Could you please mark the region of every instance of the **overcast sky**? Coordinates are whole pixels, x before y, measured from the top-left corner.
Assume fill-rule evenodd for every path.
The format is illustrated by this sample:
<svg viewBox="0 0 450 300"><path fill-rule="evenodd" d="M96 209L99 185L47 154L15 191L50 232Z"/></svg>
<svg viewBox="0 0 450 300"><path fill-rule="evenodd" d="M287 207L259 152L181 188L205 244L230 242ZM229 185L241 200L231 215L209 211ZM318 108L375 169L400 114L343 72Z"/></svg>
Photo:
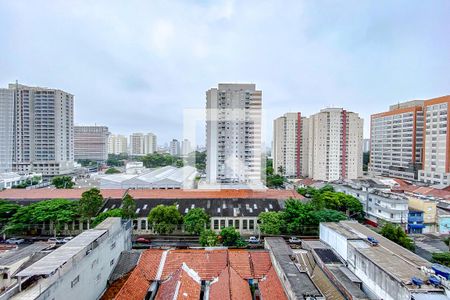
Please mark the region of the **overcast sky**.
<svg viewBox="0 0 450 300"><path fill-rule="evenodd" d="M186 0L154 1L44 1L0 0L0 85L4 87L17 79L21 83L62 89L75 95L75 120L77 124L106 124L112 133L154 132L162 143L182 137L183 108L205 108L205 91L221 82L253 82L262 90L265 126L264 141L269 146L272 139L272 120L285 112L298 110L307 116L325 107L336 106L357 112L365 119L365 137L369 136L369 117L371 113L384 111L391 104L406 100L430 98L450 94L450 1L419 0L391 1L322 1L318 0L300 1L202 1Z"/></svg>

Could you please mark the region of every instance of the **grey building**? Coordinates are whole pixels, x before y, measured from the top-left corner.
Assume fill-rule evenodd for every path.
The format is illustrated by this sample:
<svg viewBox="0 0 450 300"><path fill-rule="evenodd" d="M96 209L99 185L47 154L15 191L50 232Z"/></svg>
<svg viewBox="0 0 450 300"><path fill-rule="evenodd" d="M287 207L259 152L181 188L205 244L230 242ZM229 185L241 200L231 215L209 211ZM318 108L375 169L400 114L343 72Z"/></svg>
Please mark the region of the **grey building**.
<svg viewBox="0 0 450 300"><path fill-rule="evenodd" d="M12 171L13 147L13 142L14 112L14 91L9 89L0 89L0 173L10 172Z"/></svg>
<svg viewBox="0 0 450 300"><path fill-rule="evenodd" d="M74 126L74 152L75 160L81 160L106 161L108 157L108 138L109 134L108 127L104 126Z"/></svg>
<svg viewBox="0 0 450 300"><path fill-rule="evenodd" d="M9 85L8 89L2 91L2 103L11 103L11 93L14 101L13 116L12 170L21 173L28 173L32 172L41 173L45 176L51 176L72 173L74 160L73 95L61 90L38 87L30 87L16 83ZM10 141L10 129L2 130L2 140ZM6 113L2 106L2 114L10 115L11 107L6 105ZM11 119L9 116L2 127L9 128ZM10 146L0 152L8 154Z"/></svg>

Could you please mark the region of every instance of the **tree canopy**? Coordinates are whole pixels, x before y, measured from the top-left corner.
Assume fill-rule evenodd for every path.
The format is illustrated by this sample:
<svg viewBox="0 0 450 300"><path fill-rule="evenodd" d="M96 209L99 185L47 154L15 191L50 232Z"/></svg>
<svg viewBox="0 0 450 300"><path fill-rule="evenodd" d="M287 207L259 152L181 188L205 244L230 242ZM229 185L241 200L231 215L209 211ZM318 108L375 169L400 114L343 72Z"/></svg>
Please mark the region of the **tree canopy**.
<svg viewBox="0 0 450 300"><path fill-rule="evenodd" d="M193 234L199 234L204 230L206 225L209 224L209 215L201 208L192 208L194 209L190 209L183 219L184 225L185 230L190 233Z"/></svg>
<svg viewBox="0 0 450 300"><path fill-rule="evenodd" d="M79 201L79 208L81 217L85 219L90 219L96 216L103 203L103 197L101 194L100 190L96 188L93 188L89 190L82 193L82 197Z"/></svg>
<svg viewBox="0 0 450 300"><path fill-rule="evenodd" d="M217 246L218 242L218 237L216 233L212 230L210 229L206 229L208 230L203 230L200 235L199 242L203 247L212 247Z"/></svg>
<svg viewBox="0 0 450 300"><path fill-rule="evenodd" d="M160 234L168 234L172 233L183 220L182 216L175 205L166 206L164 205L158 205L151 210L148 216L148 222L153 225L153 230Z"/></svg>
<svg viewBox="0 0 450 300"><path fill-rule="evenodd" d="M72 181L72 177L68 176L57 176L59 177L54 177L52 180L52 184L58 189L70 189L74 186L74 182Z"/></svg>
<svg viewBox="0 0 450 300"><path fill-rule="evenodd" d="M260 230L265 234L276 235L281 234L284 224L282 217L282 213L280 212L271 211L269 212L263 212L259 215L260 225Z"/></svg>
<svg viewBox="0 0 450 300"><path fill-rule="evenodd" d="M132 219L136 217L136 203L134 199L131 195L128 194L123 198L122 203L122 217L126 219Z"/></svg>
<svg viewBox="0 0 450 300"><path fill-rule="evenodd" d="M105 171L105 174L116 174L121 173L120 170L117 169L113 167L108 169Z"/></svg>
<svg viewBox="0 0 450 300"><path fill-rule="evenodd" d="M239 244L240 236L239 232L233 227L229 226L222 229L220 233L220 237L223 245L226 246L236 246Z"/></svg>
<svg viewBox="0 0 450 300"><path fill-rule="evenodd" d="M280 174L274 174L273 161L272 159L267 159L266 162L266 186L270 188L279 188L283 186L285 181L286 181L285 177L282 176L283 172L282 168L279 173L282 173Z"/></svg>
<svg viewBox="0 0 450 300"><path fill-rule="evenodd" d="M441 253L433 253L432 256L432 262L438 263L446 266L450 267L450 252L445 252Z"/></svg>
<svg viewBox="0 0 450 300"><path fill-rule="evenodd" d="M21 206L13 216L8 224L8 230L13 231L23 231L30 227L31 228L40 227L43 222L52 222L55 226L57 230L60 230L62 225L76 220L79 216L78 202L65 199L54 199L52 200L48 200L42 201L25 206Z"/></svg>
<svg viewBox="0 0 450 300"><path fill-rule="evenodd" d="M408 237L403 228L399 227L401 226L394 225L390 223L386 223L381 229L380 233L385 237L409 250L414 251L415 247L413 240Z"/></svg>
<svg viewBox="0 0 450 300"><path fill-rule="evenodd" d="M4 200L0 200L0 226L4 226L18 210L20 207L20 205Z"/></svg>

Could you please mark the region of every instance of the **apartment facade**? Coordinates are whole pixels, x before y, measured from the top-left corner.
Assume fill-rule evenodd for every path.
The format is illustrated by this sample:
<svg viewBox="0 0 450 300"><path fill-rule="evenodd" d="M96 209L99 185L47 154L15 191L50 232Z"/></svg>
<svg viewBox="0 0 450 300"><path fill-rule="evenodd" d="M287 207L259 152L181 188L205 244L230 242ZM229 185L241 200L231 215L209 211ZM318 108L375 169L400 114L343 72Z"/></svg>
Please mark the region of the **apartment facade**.
<svg viewBox="0 0 450 300"><path fill-rule="evenodd" d="M174 140L170 141L169 147L169 151L170 155L175 156L179 156L181 151L180 144L180 142L176 139L172 139Z"/></svg>
<svg viewBox="0 0 450 300"><path fill-rule="evenodd" d="M126 136L122 135L111 134L108 139L108 154L116 154L116 155L124 153L128 153L128 140Z"/></svg>
<svg viewBox="0 0 450 300"><path fill-rule="evenodd" d="M207 153L206 180L208 184L244 184L261 183L261 114L262 92L256 89L255 84L219 84L217 88L212 88L206 92L206 139Z"/></svg>
<svg viewBox="0 0 450 300"><path fill-rule="evenodd" d="M157 144L157 139L156 135L152 133L149 133L144 135L144 154L151 154L156 152Z"/></svg>
<svg viewBox="0 0 450 300"><path fill-rule="evenodd" d="M11 141L9 125L11 125L11 95L13 98L12 171L22 174L27 174L32 172L39 173L46 177L68 174L72 173L74 168L74 137L73 114L73 95L61 90L39 87L30 87L16 83L8 85L8 89L2 89L1 96L2 102L2 115L5 114L6 118L2 120L2 141L2 145L4 140ZM4 155L8 155L12 148L7 143L5 149L0 150Z"/></svg>
<svg viewBox="0 0 450 300"><path fill-rule="evenodd" d="M424 101L416 100L391 106L389 111L372 115L371 118L371 139L372 143L371 147L369 172L376 175L382 175L392 177L396 177L411 180L417 179L417 171L421 168L423 139L423 128L424 124L423 105Z"/></svg>
<svg viewBox="0 0 450 300"><path fill-rule="evenodd" d="M183 139L182 143L181 144L181 155L184 156L184 157L189 155L193 150L191 143L188 139Z"/></svg>
<svg viewBox="0 0 450 300"><path fill-rule="evenodd" d="M308 131L309 122L308 118L302 116L300 112L294 113L287 113L280 117L274 120L273 131L274 129L273 142L273 147L272 151L274 172L281 175L291 178L298 178L301 176L308 176Z"/></svg>
<svg viewBox="0 0 450 300"><path fill-rule="evenodd" d="M450 124L449 120L450 112L450 96L445 96L425 101L424 106L424 113L425 117L424 128L424 140L422 170L419 171L419 180L431 184L437 184L450 185Z"/></svg>
<svg viewBox="0 0 450 300"><path fill-rule="evenodd" d="M108 140L109 132L108 127L104 126L74 126L74 152L75 160L81 160L106 161L108 157Z"/></svg>
<svg viewBox="0 0 450 300"><path fill-rule="evenodd" d="M328 108L322 110L318 113L313 115L309 118L308 135L308 176L316 180L332 181L342 179L355 179L362 176L362 161L363 119L359 117L357 113L351 112L341 108Z"/></svg>
<svg viewBox="0 0 450 300"><path fill-rule="evenodd" d="M9 89L0 89L0 156L0 173L12 172L13 151L14 135L13 136L14 130L14 91Z"/></svg>

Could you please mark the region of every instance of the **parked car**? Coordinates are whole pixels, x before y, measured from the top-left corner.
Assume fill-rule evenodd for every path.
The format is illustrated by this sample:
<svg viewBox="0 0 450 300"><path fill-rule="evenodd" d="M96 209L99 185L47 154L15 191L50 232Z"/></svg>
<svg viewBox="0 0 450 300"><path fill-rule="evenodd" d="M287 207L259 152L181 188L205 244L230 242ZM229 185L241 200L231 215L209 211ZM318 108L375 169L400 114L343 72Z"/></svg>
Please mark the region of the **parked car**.
<svg viewBox="0 0 450 300"><path fill-rule="evenodd" d="M21 238L17 238L13 237L11 238L6 240L6 243L9 244L13 244L17 245L21 244L25 242L25 240Z"/></svg>
<svg viewBox="0 0 450 300"><path fill-rule="evenodd" d="M289 243L296 244L300 244L301 242L301 240L294 236L289 238Z"/></svg>
<svg viewBox="0 0 450 300"><path fill-rule="evenodd" d="M49 238L47 242L50 243L60 244L64 243L63 240L64 239L53 237L51 238Z"/></svg>
<svg viewBox="0 0 450 300"><path fill-rule="evenodd" d="M137 243L148 244L150 243L150 240L142 237L138 238L134 241Z"/></svg>
<svg viewBox="0 0 450 300"><path fill-rule="evenodd" d="M260 242L260 241L257 237L253 236L250 236L252 237L248 237L250 238L245 241L249 243L252 244L259 244Z"/></svg>
<svg viewBox="0 0 450 300"><path fill-rule="evenodd" d="M67 236L69 237L65 237L62 241L64 242L62 243L66 243L73 239L73 237L71 236Z"/></svg>

